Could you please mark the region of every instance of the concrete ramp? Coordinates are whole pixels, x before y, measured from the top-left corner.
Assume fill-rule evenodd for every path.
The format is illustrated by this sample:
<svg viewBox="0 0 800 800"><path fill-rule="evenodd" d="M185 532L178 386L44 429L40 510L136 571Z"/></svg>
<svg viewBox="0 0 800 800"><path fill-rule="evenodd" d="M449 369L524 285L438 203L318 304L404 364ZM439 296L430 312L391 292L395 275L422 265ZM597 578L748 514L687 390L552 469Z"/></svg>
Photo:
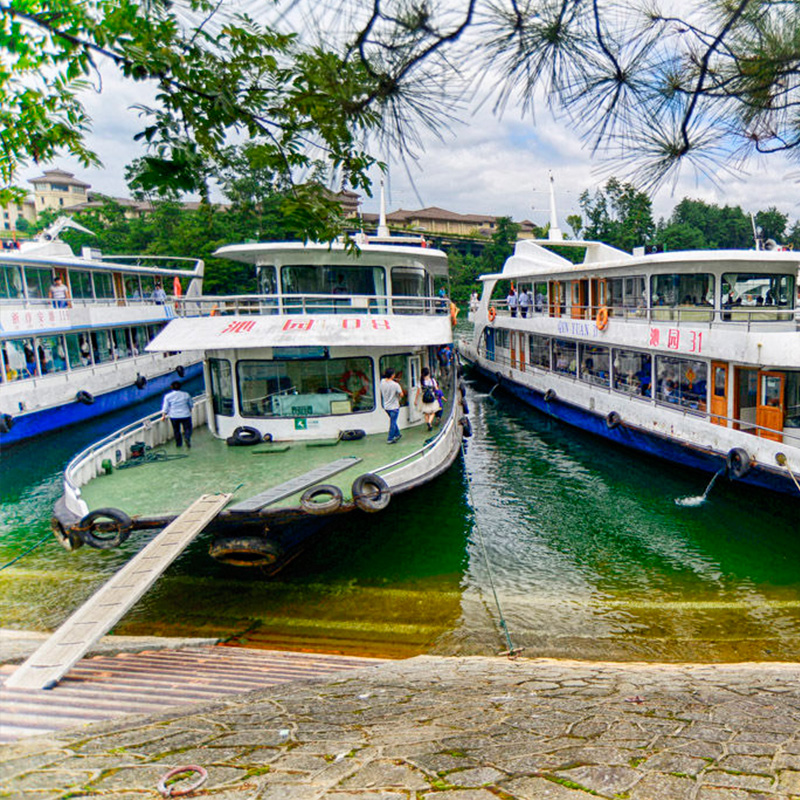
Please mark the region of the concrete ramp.
<svg viewBox="0 0 800 800"><path fill-rule="evenodd" d="M71 667L109 630L121 619L186 547L217 515L230 499L231 494L208 494L199 498L149 543L60 626L58 630L9 677L5 688L52 689Z"/></svg>

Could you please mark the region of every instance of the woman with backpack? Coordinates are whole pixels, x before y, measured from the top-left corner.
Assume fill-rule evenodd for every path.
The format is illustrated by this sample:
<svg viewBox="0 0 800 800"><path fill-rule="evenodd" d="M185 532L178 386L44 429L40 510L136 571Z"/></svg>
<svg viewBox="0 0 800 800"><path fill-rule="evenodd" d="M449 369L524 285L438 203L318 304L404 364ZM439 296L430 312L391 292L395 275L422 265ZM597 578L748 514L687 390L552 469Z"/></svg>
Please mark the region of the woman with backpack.
<svg viewBox="0 0 800 800"><path fill-rule="evenodd" d="M421 400L421 411L423 415L429 431L433 429L433 419L440 406L436 394L439 388L437 382L430 373L429 368L424 367L421 372L421 382L417 393L416 402L419 406Z"/></svg>

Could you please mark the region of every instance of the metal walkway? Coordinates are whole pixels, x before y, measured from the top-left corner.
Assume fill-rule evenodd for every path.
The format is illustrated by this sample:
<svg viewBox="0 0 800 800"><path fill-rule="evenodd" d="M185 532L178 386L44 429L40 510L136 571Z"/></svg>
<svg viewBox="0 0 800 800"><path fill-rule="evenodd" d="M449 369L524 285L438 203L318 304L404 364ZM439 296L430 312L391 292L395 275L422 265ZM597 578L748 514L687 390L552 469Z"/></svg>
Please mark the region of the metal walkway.
<svg viewBox="0 0 800 800"><path fill-rule="evenodd" d="M311 470L304 474L291 479L232 506L228 511L240 513L246 513L255 512L273 503L297 493L325 480L361 462L361 458L353 456L347 456Z"/></svg>
<svg viewBox="0 0 800 800"><path fill-rule="evenodd" d="M102 635L111 629L144 594L193 539L208 525L227 503L232 494L202 495L187 509L149 543L56 630L51 637L12 674L6 683L6 688L51 689Z"/></svg>
<svg viewBox="0 0 800 800"><path fill-rule="evenodd" d="M81 660L52 691L39 691L2 687L3 677L15 674L13 665L0 665L0 744L54 731L67 729L133 714L162 714L167 708L209 703L218 698L300 680L324 679L344 671L373 667L385 662L381 659L206 645L169 650L158 650L98 656Z"/></svg>

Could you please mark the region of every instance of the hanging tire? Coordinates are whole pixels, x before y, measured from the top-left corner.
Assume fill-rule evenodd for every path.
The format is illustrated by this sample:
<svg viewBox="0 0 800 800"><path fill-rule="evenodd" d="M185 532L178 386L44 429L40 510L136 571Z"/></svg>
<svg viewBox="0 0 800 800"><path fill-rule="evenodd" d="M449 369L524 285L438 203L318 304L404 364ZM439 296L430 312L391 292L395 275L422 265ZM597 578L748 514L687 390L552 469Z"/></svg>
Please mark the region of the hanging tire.
<svg viewBox="0 0 800 800"><path fill-rule="evenodd" d="M0 415L0 433L8 433L12 429L14 420L10 414L4 413Z"/></svg>
<svg viewBox="0 0 800 800"><path fill-rule="evenodd" d="M177 375L181 378L183 378L185 374L185 369L182 365L178 365L175 371Z"/></svg>
<svg viewBox="0 0 800 800"><path fill-rule="evenodd" d="M364 473L353 482L351 490L355 504L363 511L371 513L383 510L389 504L391 497L391 491L383 478L373 473Z"/></svg>
<svg viewBox="0 0 800 800"><path fill-rule="evenodd" d="M79 534L85 544L97 549L112 549L118 547L129 537L132 526L132 521L128 515L116 508L102 508L91 512L83 518L73 530Z"/></svg>
<svg viewBox="0 0 800 800"><path fill-rule="evenodd" d="M93 396L90 392L84 390L80 390L76 395L77 401L83 404L88 405L94 404L95 400Z"/></svg>
<svg viewBox="0 0 800 800"><path fill-rule="evenodd" d="M466 386L464 382L460 380L458 387L460 393L462 398L466 398Z"/></svg>
<svg viewBox="0 0 800 800"><path fill-rule="evenodd" d="M137 389L142 390L146 386L147 382L147 378L142 375L138 375L135 381L135 385Z"/></svg>
<svg viewBox="0 0 800 800"><path fill-rule="evenodd" d="M366 431L359 429L352 430L347 430L340 432L339 439L343 441L353 441L363 439L366 435Z"/></svg>
<svg viewBox="0 0 800 800"><path fill-rule="evenodd" d="M329 484L320 484L306 490L303 494L300 500L300 505L308 514L317 515L324 515L332 513L339 509L343 500L343 495L341 489L335 485ZM327 497L327 500L318 500L319 497Z"/></svg>
<svg viewBox="0 0 800 800"><path fill-rule="evenodd" d="M248 446L257 444L262 441L262 435L260 431L252 427L246 426L239 426L233 432L232 436L226 440L227 444L233 446Z"/></svg>
<svg viewBox="0 0 800 800"><path fill-rule="evenodd" d="M462 408L464 414L467 415L469 414L469 408L468 403L465 397L463 397L461 402Z"/></svg>
<svg viewBox="0 0 800 800"><path fill-rule="evenodd" d="M260 536L254 535L250 536L228 536L215 538L209 547L209 554L216 560L232 566L245 567L261 567L273 565L282 556L282 550L277 544Z"/></svg>
<svg viewBox="0 0 800 800"><path fill-rule="evenodd" d="M726 457L726 465L729 478L736 479L740 479L746 476L750 472L751 466L751 460L749 455L746 450L740 447L735 447L729 451Z"/></svg>
<svg viewBox="0 0 800 800"><path fill-rule="evenodd" d="M605 419L606 425L609 429L614 429L618 427L621 423L622 419L618 412L612 411L607 414Z"/></svg>
<svg viewBox="0 0 800 800"><path fill-rule="evenodd" d="M544 401L548 403L553 401L556 397L556 392L552 389L548 389L543 396Z"/></svg>
<svg viewBox="0 0 800 800"><path fill-rule="evenodd" d="M473 434L471 423L470 419L465 416L460 419L460 423L462 427L462 438L470 438Z"/></svg>

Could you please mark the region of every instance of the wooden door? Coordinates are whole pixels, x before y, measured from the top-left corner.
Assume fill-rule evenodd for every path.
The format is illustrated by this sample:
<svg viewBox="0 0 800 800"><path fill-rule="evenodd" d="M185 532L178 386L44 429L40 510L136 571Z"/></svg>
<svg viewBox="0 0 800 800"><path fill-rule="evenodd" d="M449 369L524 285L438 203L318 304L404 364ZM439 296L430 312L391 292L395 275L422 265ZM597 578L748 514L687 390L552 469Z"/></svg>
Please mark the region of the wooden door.
<svg viewBox="0 0 800 800"><path fill-rule="evenodd" d="M784 415L785 375L781 373L761 371L759 373L758 402L756 414L756 422L758 426L758 436L782 442L782 432L784 425Z"/></svg>
<svg viewBox="0 0 800 800"><path fill-rule="evenodd" d="M518 340L518 348L519 370L524 372L525 368L526 360L525 346L527 335L522 332L517 332Z"/></svg>
<svg viewBox="0 0 800 800"><path fill-rule="evenodd" d="M550 296L549 303L549 315L552 317L560 317L560 291L559 293L560 283L556 281L551 281L549 285L549 292Z"/></svg>
<svg viewBox="0 0 800 800"><path fill-rule="evenodd" d="M510 354L511 368L514 369L516 368L516 331L510 331L508 335L509 335L509 342Z"/></svg>
<svg viewBox="0 0 800 800"><path fill-rule="evenodd" d="M726 362L712 362L711 368L712 374L712 381L710 399L711 422L720 425L727 427L728 405L728 381L729 367ZM721 416L714 416L716 414Z"/></svg>
<svg viewBox="0 0 800 800"><path fill-rule="evenodd" d="M571 318L576 319L580 319L582 316L581 290L581 281L576 280L571 282Z"/></svg>
<svg viewBox="0 0 800 800"><path fill-rule="evenodd" d="M120 273L113 273L113 279L117 301L117 305L123 306L126 305L124 280Z"/></svg>

